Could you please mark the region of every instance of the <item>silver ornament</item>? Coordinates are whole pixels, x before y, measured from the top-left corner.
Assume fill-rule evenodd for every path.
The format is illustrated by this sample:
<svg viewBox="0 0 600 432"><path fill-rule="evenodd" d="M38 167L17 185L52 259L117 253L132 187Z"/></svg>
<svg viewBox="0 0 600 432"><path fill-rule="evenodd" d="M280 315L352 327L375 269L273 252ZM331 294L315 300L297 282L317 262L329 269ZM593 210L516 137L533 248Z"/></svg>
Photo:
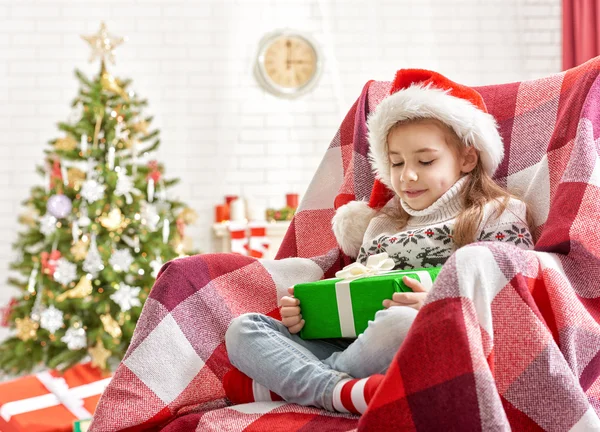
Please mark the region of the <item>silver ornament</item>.
<svg viewBox="0 0 600 432"><path fill-rule="evenodd" d="M40 218L40 231L46 236L53 234L56 230L57 218L52 215L47 213Z"/></svg>
<svg viewBox="0 0 600 432"><path fill-rule="evenodd" d="M103 262L97 247L96 240L96 235L93 233L87 255L84 261L82 266L83 270L95 276L104 268Z"/></svg>
<svg viewBox="0 0 600 432"><path fill-rule="evenodd" d="M63 312L56 308L53 305L41 312L40 317L40 327L45 329L54 334L56 330L62 327L63 323Z"/></svg>
<svg viewBox="0 0 600 432"><path fill-rule="evenodd" d="M134 287L121 283L118 288L116 292L109 297L117 304L118 304L122 311L125 312L129 310L135 306L141 306L141 302L139 298L140 287Z"/></svg>
<svg viewBox="0 0 600 432"><path fill-rule="evenodd" d="M76 328L74 327L69 327L66 332L65 336L63 336L60 340L66 343L69 350L79 350L87 347L87 342L86 331L81 327Z"/></svg>
<svg viewBox="0 0 600 432"><path fill-rule="evenodd" d="M81 215L77 221L78 225L81 227L86 227L90 225L91 224L91 220L88 216L87 204L83 201L82 200L79 210Z"/></svg>
<svg viewBox="0 0 600 432"><path fill-rule="evenodd" d="M115 271L120 272L125 272L129 271L129 269L134 260L129 250L130 249L121 249L119 250L115 250L112 254L109 260L109 264L113 267Z"/></svg>
<svg viewBox="0 0 600 432"><path fill-rule="evenodd" d="M147 202L143 202L142 207L141 216L141 220L142 224L146 225L151 232L155 232L157 230L160 219L156 206Z"/></svg>
<svg viewBox="0 0 600 432"><path fill-rule="evenodd" d="M104 193L106 186L99 183L95 179L91 179L85 181L82 186L81 191L81 196L86 199L88 203L92 203L104 197Z"/></svg>
<svg viewBox="0 0 600 432"><path fill-rule="evenodd" d="M126 141L129 137L130 131L124 127L126 127L126 126L123 122L119 122L115 127L115 136L114 138L115 142L122 141Z"/></svg>
<svg viewBox="0 0 600 432"><path fill-rule="evenodd" d="M133 201L132 193L137 195L141 193L139 190L134 188L133 182L132 178L127 175L124 169L118 169L118 177L117 184L115 190L115 195L120 196L124 196L126 200L127 204L131 204Z"/></svg>
<svg viewBox="0 0 600 432"><path fill-rule="evenodd" d="M50 197L47 202L47 211L52 215L57 218L64 218L68 216L71 212L72 208L72 203L70 199L66 196L62 194L58 194Z"/></svg>
<svg viewBox="0 0 600 432"><path fill-rule="evenodd" d="M65 258L60 258L57 262L56 269L53 276L54 280L66 286L77 278L77 268L76 264L70 262Z"/></svg>

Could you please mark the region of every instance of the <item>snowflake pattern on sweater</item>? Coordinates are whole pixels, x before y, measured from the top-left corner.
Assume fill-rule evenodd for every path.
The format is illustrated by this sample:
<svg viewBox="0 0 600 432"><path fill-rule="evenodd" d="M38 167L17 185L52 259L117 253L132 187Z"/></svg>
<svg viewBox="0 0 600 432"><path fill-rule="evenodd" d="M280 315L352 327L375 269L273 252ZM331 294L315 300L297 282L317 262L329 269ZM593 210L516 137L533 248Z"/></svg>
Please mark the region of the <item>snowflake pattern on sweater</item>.
<svg viewBox="0 0 600 432"><path fill-rule="evenodd" d="M401 231L395 230L395 221L384 213L377 216L369 223L357 260L365 265L369 256L386 251L396 264L395 268L404 270L429 267L441 267L457 248L453 238L453 232L456 216L461 212L461 206L459 193L467 179L461 179L437 201L426 209L419 211L413 210L396 197L386 206L401 205L411 216L407 226ZM500 216L496 216L497 201L489 202L484 209L484 215L478 231L477 241L499 241L511 243L520 248L529 249L533 248L534 242L526 222L526 206L521 200L511 199Z"/></svg>

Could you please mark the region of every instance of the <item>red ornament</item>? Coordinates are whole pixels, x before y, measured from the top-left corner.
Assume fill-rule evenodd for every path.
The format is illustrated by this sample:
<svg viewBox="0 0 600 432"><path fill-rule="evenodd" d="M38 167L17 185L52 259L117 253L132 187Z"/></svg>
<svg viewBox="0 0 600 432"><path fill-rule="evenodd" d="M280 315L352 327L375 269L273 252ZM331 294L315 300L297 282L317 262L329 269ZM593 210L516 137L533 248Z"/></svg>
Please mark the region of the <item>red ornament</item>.
<svg viewBox="0 0 600 432"><path fill-rule="evenodd" d="M50 187L51 189L55 187L57 183L60 184L63 180L60 164L60 162L58 159L54 159L50 177Z"/></svg>
<svg viewBox="0 0 600 432"><path fill-rule="evenodd" d="M61 254L59 250L54 250L49 253L45 251L41 253L42 272L50 276L53 276L56 269L57 261L61 258Z"/></svg>
<svg viewBox="0 0 600 432"><path fill-rule="evenodd" d="M0 327L8 327L9 325L9 317L14 307L17 303L16 299L12 298L8 304L0 309L0 316L1 320L0 323Z"/></svg>
<svg viewBox="0 0 600 432"><path fill-rule="evenodd" d="M148 163L149 174L148 172L147 180L152 179L153 179L156 185L161 178L161 173L158 166L158 162L155 160L153 160Z"/></svg>

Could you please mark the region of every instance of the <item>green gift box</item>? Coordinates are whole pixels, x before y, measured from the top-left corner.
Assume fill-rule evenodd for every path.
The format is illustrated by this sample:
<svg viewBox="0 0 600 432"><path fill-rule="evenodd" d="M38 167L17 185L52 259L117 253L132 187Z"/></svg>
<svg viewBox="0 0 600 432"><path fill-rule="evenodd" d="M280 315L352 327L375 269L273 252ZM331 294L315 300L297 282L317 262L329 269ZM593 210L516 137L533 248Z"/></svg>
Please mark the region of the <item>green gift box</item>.
<svg viewBox="0 0 600 432"><path fill-rule="evenodd" d="M294 285L294 296L300 300L301 315L306 322L299 335L304 339L353 338L364 332L369 322L374 319L376 312L384 308L382 304L383 300L392 298L393 292L409 292L413 291L401 279L406 276L420 281L426 289L430 288L442 267L409 270L386 271L379 274L367 275L347 279L335 278Z"/></svg>

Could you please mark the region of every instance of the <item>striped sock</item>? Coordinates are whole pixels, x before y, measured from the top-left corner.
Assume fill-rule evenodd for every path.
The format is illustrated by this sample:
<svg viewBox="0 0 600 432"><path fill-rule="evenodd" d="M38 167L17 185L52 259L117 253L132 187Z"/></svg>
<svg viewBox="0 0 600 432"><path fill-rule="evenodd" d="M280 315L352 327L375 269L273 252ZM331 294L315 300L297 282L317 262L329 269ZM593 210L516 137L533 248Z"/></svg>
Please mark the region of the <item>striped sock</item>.
<svg viewBox="0 0 600 432"><path fill-rule="evenodd" d="M235 368L233 368L225 374L223 378L223 384L226 395L230 401L236 404L264 401L282 401L283 399L278 395L241 372Z"/></svg>
<svg viewBox="0 0 600 432"><path fill-rule="evenodd" d="M346 413L363 414L366 410L368 405L384 377L384 375L377 374L364 379L342 379L335 387L333 393L333 406L336 411Z"/></svg>

